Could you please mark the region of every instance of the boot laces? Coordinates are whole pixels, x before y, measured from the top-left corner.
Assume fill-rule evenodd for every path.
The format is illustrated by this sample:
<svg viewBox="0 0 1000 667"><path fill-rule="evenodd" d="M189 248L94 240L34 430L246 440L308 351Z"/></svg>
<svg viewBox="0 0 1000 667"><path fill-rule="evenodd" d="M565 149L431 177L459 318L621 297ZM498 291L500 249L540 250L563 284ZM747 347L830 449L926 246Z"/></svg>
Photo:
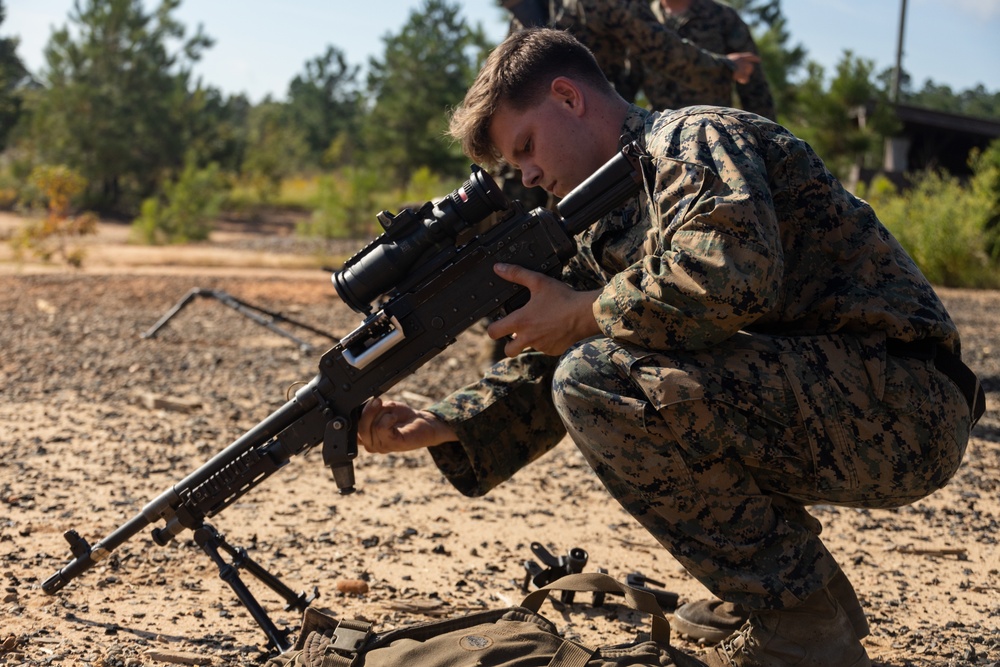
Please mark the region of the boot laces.
<svg viewBox="0 0 1000 667"><path fill-rule="evenodd" d="M756 649L761 646L750 620L748 619L739 630L718 645L718 649L731 661L735 661L741 654L748 657L752 656Z"/></svg>

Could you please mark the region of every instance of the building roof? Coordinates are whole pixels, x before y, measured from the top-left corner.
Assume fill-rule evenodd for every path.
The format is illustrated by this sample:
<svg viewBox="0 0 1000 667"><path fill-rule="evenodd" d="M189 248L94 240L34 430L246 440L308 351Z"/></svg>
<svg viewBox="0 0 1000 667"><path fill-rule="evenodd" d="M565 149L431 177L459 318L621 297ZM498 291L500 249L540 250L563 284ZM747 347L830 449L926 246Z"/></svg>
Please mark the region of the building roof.
<svg viewBox="0 0 1000 667"><path fill-rule="evenodd" d="M941 169L962 177L972 173L968 161L970 152L974 149L984 149L1000 136L1000 120L987 119L904 104L893 104L894 112L903 126L897 137L907 140L906 157L904 162L897 164L896 168L905 172L929 169Z"/></svg>
<svg viewBox="0 0 1000 667"><path fill-rule="evenodd" d="M936 110L911 105L896 103L894 106L898 119L905 124L919 125L944 130L982 136L990 139L1000 137L1000 120L995 120Z"/></svg>

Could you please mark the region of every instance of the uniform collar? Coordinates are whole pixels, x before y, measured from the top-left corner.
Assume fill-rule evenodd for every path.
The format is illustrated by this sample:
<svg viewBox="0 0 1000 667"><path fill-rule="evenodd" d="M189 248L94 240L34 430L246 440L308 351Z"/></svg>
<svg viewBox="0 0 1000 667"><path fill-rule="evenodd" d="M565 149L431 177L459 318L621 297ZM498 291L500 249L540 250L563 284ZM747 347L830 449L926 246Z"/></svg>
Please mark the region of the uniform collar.
<svg viewBox="0 0 1000 667"><path fill-rule="evenodd" d="M647 123L651 116L651 112L634 104L630 104L625 117L622 127L622 142L627 143L633 141L638 141L644 148L646 144L645 137Z"/></svg>

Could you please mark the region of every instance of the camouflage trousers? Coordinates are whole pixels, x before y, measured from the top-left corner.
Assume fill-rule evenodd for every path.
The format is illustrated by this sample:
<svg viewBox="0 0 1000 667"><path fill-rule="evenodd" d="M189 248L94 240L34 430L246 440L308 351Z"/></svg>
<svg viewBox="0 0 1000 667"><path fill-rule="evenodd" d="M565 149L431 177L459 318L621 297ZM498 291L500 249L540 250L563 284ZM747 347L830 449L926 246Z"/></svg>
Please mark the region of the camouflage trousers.
<svg viewBox="0 0 1000 667"><path fill-rule="evenodd" d="M958 388L930 362L887 356L882 335L863 338L837 335L790 338L741 333L720 345L700 351L654 353L604 338L588 339L565 353L553 380L553 399L568 432L612 495L694 576L719 598L754 608L787 608L827 585L839 567L819 537L822 525L805 508L814 503L870 508L893 508L914 502L943 486L959 467L970 433L969 409Z"/></svg>

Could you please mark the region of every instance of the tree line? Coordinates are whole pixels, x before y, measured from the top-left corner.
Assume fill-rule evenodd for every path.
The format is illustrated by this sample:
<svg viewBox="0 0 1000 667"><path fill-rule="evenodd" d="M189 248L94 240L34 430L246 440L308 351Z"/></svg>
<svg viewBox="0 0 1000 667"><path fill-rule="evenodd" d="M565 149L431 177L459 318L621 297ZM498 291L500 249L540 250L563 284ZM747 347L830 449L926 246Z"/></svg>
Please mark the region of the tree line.
<svg viewBox="0 0 1000 667"><path fill-rule="evenodd" d="M382 55L361 66L347 61L343 51L333 44L303 65L281 101L269 98L253 105L244 95L229 95L193 76L194 67L214 41L199 29L192 32L174 17L181 0L163 0L149 11L140 0L78 0L63 27L54 31L44 49L45 67L32 77L17 54L17 38L0 38L0 207L27 206L42 197L31 176L46 165L68 169L81 180L78 205L104 213L144 219L152 241L165 230L224 205L279 202L283 183L295 177L312 179L311 205L335 218L371 217L379 193L429 198L428 190L467 176L467 160L445 136L448 110L459 103L492 45L479 25L470 25L455 1L423 0L398 33L385 35ZM834 72L825 72L790 35L778 0L731 1L752 26L777 103L780 121L808 141L841 176L853 165L878 166L884 137L896 130L887 100L892 70L876 71L873 63L846 51ZM928 80L918 90L903 73L903 102L1000 119L1000 94L981 87L957 92ZM866 123L858 124L852 114L861 106L870 109ZM319 216L314 232L338 233ZM0 32L5 6L0 1Z"/></svg>

